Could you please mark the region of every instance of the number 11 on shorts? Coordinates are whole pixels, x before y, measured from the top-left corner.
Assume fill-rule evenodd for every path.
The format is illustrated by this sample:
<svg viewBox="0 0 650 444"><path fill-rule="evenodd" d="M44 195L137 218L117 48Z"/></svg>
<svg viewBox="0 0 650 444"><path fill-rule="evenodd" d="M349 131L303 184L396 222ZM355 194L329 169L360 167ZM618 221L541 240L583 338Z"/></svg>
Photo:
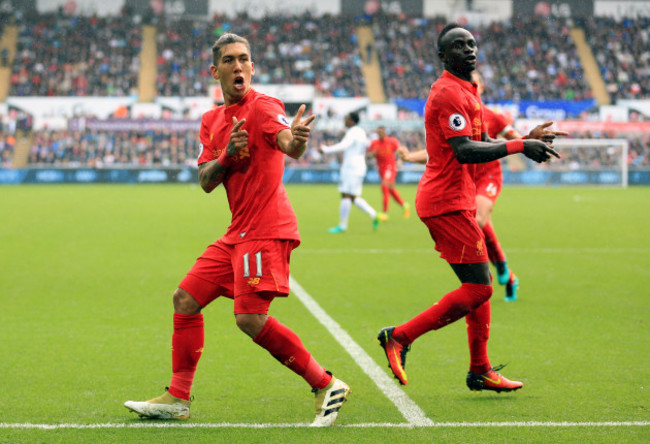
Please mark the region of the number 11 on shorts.
<svg viewBox="0 0 650 444"><path fill-rule="evenodd" d="M255 253L256 267L256 277L262 277L262 258L261 251L259 251ZM243 276L246 277L250 277L249 253L245 253L243 256L244 273Z"/></svg>

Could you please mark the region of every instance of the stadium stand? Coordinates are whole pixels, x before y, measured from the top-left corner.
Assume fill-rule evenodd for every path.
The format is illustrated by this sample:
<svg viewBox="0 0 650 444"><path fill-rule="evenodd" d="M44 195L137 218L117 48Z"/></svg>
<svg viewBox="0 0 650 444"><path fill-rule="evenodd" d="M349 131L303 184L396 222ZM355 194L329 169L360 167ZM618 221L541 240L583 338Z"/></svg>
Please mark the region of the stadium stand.
<svg viewBox="0 0 650 444"><path fill-rule="evenodd" d="M10 91L9 90L11 71L11 67L14 61L18 34L18 27L12 24L7 26L2 26L2 33L0 39L0 102L4 102L8 96Z"/></svg>
<svg viewBox="0 0 650 444"><path fill-rule="evenodd" d="M140 60L140 64L138 80L138 100L141 102L152 102L155 98L157 93L155 89L157 69L156 71L157 53L156 27L148 24L143 26L142 31L142 48L139 56Z"/></svg>
<svg viewBox="0 0 650 444"><path fill-rule="evenodd" d="M33 142L29 151L29 163L34 166L81 167L101 168L118 167L149 167L194 166L196 158L196 131L149 130L112 132L107 131L91 130L81 132L41 130L34 132ZM571 134L576 138L627 138L630 143L628 165L631 170L650 167L650 135L646 134L629 135L610 131L604 132L590 132ZM570 159L586 168L592 168L615 165L619 158L609 155L606 151L592 150L576 150L571 154L575 158ZM308 152L305 157L297 160L286 157L287 166L297 167L302 166L338 166L338 156L320 157ZM404 145L412 149L423 148L425 141L424 131L395 130L391 133ZM326 131L314 133L313 146L331 143L341 138L339 131ZM0 134L0 156L8 163L16 138Z"/></svg>
<svg viewBox="0 0 650 444"><path fill-rule="evenodd" d="M264 43L256 48L252 59L257 61L255 82L267 84L314 84L321 94L327 96L353 97L367 95L360 68L361 61L356 44L356 31L353 19L341 16L325 16L316 18L308 14L291 17L270 16L258 21L241 15L234 18L216 16L212 21L183 20L165 21L158 25L159 56L158 61L158 93L162 95L207 95L209 86L213 82L208 69L211 62L211 54L206 49L223 33L233 29L253 40Z"/></svg>
<svg viewBox="0 0 650 444"><path fill-rule="evenodd" d="M619 99L637 99L650 97L650 17L626 18L618 21L612 18L598 17L591 17L585 20L585 25L589 43L594 52L600 67L602 76L612 100Z"/></svg>
<svg viewBox="0 0 650 444"><path fill-rule="evenodd" d="M92 130L80 132L42 130L35 132L34 141L29 154L30 164L69 167L91 167L95 168L122 167L138 167L195 165L196 157L196 132L163 130L121 131L113 132Z"/></svg>
<svg viewBox="0 0 650 444"><path fill-rule="evenodd" d="M222 33L233 29L256 40L265 42L253 57L258 60L256 81L261 83L314 84L321 95L340 97L381 96L380 86L367 87L362 68L370 68L363 61L368 48L378 56L385 93L389 99L425 97L432 81L441 70L435 45L437 34L446 21L442 18L428 19L398 15L378 14L370 24L373 36L367 36L368 24L343 16L314 17L306 14L293 17L270 16L257 20L244 16L232 18L217 16L212 20L163 19L156 26L157 63L156 92L164 96L205 96L212 81L208 70L211 55L205 49ZM136 92L138 76L150 67L148 49L142 42L147 25L140 25L126 17L115 18L44 16L22 25L17 47L18 57L14 64L10 94L15 96L36 95L74 96L79 95L118 96ZM584 99L592 96L589 86L585 81L579 57L565 21L533 18L510 23L495 23L472 30L481 45L481 68L490 92L486 101L532 99Z"/></svg>
<svg viewBox="0 0 650 444"><path fill-rule="evenodd" d="M83 17L52 13L27 18L18 25L4 25L0 45L0 94L15 96L92 96L115 97L135 95L144 103L158 96L208 96L213 81L208 70L212 58L208 48L221 33L233 30L259 42L252 57L257 61L255 82L267 84L313 84L320 97L370 97L372 102L380 103L401 98L424 98L442 69L434 42L447 19L381 13L363 19L325 15L267 16L257 20L245 15L230 17L216 15L208 20L165 17L155 20L137 21L126 11L119 17ZM479 65L486 84L485 102L558 99L580 100L598 97L601 104L623 98L649 98L650 71L649 18L615 20L596 16L573 22L568 19L531 17L512 22L501 22L470 28L480 44ZM19 127L4 122L0 146L2 165L50 165L100 167L109 165L144 166L184 165L194 161L195 133L186 131L150 132L55 131L44 129L32 132L21 115ZM649 166L650 139L642 134L630 136L630 166L640 168ZM410 148L424 146L423 132L398 130L395 135ZM334 159L308 155L298 161L288 159L289 165L326 165ZM335 131L314 133L314 144L327 143L340 137ZM622 137L628 134L589 134L593 137ZM599 95L603 86L608 94L604 100ZM598 65L584 63L590 57ZM596 81L585 80L595 74Z"/></svg>
<svg viewBox="0 0 650 444"><path fill-rule="evenodd" d="M56 14L54 15L41 15L20 25L16 46L16 55L12 68L10 95L15 96L125 96L137 93L137 86L142 28L124 17L90 17L78 16L72 17Z"/></svg>
<svg viewBox="0 0 650 444"><path fill-rule="evenodd" d="M582 28L574 28L570 30L570 35L575 44L583 66L585 79L588 83L599 105L608 105L612 102L607 91L605 83L600 73L600 70L591 48L586 40L585 33Z"/></svg>

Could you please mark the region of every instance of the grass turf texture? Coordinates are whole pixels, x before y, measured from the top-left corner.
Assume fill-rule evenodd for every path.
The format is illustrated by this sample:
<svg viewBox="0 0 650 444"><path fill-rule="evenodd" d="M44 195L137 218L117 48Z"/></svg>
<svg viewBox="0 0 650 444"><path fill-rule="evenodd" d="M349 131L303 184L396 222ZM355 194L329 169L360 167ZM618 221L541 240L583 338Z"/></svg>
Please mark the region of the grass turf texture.
<svg viewBox="0 0 650 444"><path fill-rule="evenodd" d="M139 420L121 405L126 399L143 400L160 394L170 378L171 293L202 250L226 230L230 216L222 188L207 196L196 186L61 186L0 187L0 279L3 289L0 329L1 421L5 424L163 424ZM505 188L492 217L511 266L522 282L517 303L503 302L504 287L496 285L492 302L491 363L510 362L503 374L526 384L517 394L471 393L463 383L469 362L463 321L417 339L406 363L410 384L403 389L434 423L519 422L614 422L650 420L647 375L650 364L648 276L650 249L647 222L650 211L650 188ZM334 186L287 186L298 217L303 244L292 255L292 275L384 370L390 372L375 337L379 328L404 322L459 285L449 267L433 250L433 244L417 215L403 221L400 209L392 201L389 221L373 232L369 218L353 207L348 233L330 236L326 229L337 224L339 196ZM191 424L303 424L312 421L313 398L308 386L236 329L230 300L221 298L205 309L206 347L195 380ZM326 442L648 442L650 427L507 427L365 428L336 427L325 430L298 428L141 429L137 428L38 430L0 427L0 442ZM336 425L379 423L406 424L403 416L294 295L273 302L270 313L295 330L320 362L351 385L353 392ZM381 201L378 187L366 186L364 197L378 209ZM402 195L413 204L415 187L401 186Z"/></svg>

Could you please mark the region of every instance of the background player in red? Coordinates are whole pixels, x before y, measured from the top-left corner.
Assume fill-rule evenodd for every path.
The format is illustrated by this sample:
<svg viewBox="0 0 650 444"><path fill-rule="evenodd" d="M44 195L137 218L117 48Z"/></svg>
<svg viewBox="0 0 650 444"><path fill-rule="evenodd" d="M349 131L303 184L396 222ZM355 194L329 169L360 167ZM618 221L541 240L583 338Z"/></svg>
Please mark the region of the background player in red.
<svg viewBox="0 0 650 444"><path fill-rule="evenodd" d="M203 114L200 133L199 180L204 191L209 193L222 183L225 189L233 219L224 236L208 247L184 278L174 294L174 331L172 339L172 378L168 391L161 396L144 402L127 401L124 406L144 417L165 419L189 417L190 393L196 367L204 346L204 323L201 309L220 296L233 297L235 318L238 327L280 362L305 379L315 394L316 417L311 426L327 426L333 423L350 390L348 385L325 370L311 355L294 332L267 314L272 299L289 294L289 263L291 252L300 242L296 217L282 183L285 154L297 159L304 153L310 133L309 125L315 117L302 118L305 108L303 104L291 124L286 120L283 102L257 92L250 85L254 71L249 42L236 34L224 34L213 45L213 64L210 68L213 77L221 83L226 104Z"/></svg>
<svg viewBox="0 0 650 444"><path fill-rule="evenodd" d="M517 292L519 285L519 280L509 268L507 263L505 254L502 249L492 223L491 214L495 203L502 190L503 179L502 168L500 159L476 165L475 176L477 209L476 214L476 219L484 234L489 258L496 268L498 284L506 286L505 301L513 301L517 300ZM498 113L487 107L483 107L483 118L489 137L493 139L502 138L509 140L521 139L523 136L513 128L505 115ZM481 95L484 89L484 85L478 72L474 71L472 77L477 86L478 94Z"/></svg>
<svg viewBox="0 0 650 444"><path fill-rule="evenodd" d="M462 318L466 318L470 358L470 367L466 379L467 386L472 390L510 391L519 389L524 385L520 382L512 381L497 373L502 367L491 367L487 351L490 321L490 300L492 289L489 262L482 232L475 218L476 206L474 178L474 164L492 161L514 153L522 152L536 162L543 162L559 154L549 146L556 134L538 125L526 140L496 141L488 136L482 118L482 104L471 75L477 64L477 45L472 33L453 23L443 28L438 39L438 54L445 68L443 74L432 86L425 108L426 145L428 160L416 194L416 208L418 215L428 228L436 249L449 264L461 283L459 288L447 294L431 307L405 323L396 327L387 327L380 330L378 339L388 359L391 370L399 382L406 385L405 360L411 344L424 333L441 328ZM536 140L544 138L549 144Z"/></svg>
<svg viewBox="0 0 650 444"><path fill-rule="evenodd" d="M376 161L378 170L381 180L381 187L383 198L383 212L387 214L391 196L403 209L403 218L410 218L410 208L408 203L404 202L401 196L395 187L395 182L397 174L397 170L396 153L399 147L399 141L395 138L387 135L385 127L380 126L376 128L377 139L372 140L367 152L374 154Z"/></svg>

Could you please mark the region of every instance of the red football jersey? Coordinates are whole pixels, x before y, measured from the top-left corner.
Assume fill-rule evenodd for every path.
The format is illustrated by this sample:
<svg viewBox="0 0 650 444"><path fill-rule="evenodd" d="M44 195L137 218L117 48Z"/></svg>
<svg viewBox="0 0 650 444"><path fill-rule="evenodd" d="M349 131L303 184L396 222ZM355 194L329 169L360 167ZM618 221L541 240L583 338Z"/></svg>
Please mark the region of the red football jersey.
<svg viewBox="0 0 650 444"><path fill-rule="evenodd" d="M226 149L233 126L233 115L239 120L247 119L242 128L248 132L248 147L242 149L227 171L223 181L232 215L231 223L222 239L226 244L235 244L251 240L264 239L282 239L299 240L296 216L288 198L286 191L282 183L285 155L277 145L277 135L279 131L290 128L290 124L286 119L284 107L281 101L252 90L239 102L227 107L223 105L203 114L200 132L201 152L198 159L198 165L215 159Z"/></svg>
<svg viewBox="0 0 650 444"><path fill-rule="evenodd" d="M397 139L393 137L386 136L382 141L378 138L372 141L367 151L374 154L377 161L377 167L380 172L386 169L387 167L396 165L395 153L399 147L399 143Z"/></svg>
<svg viewBox="0 0 650 444"><path fill-rule="evenodd" d="M483 118L489 137L495 139L510 125L506 117L502 114L496 112L487 107L483 107ZM476 165L475 178L477 182L484 177L488 176L496 178L500 181L502 176L501 160L495 160L493 161Z"/></svg>
<svg viewBox="0 0 650 444"><path fill-rule="evenodd" d="M472 140L481 141L481 132L486 131L482 118L482 104L475 85L459 78L445 70L440 78L433 84L425 106L426 146L428 157L425 171L419 183L416 198L416 207L419 218L431 217L459 210L475 210L475 204L474 164L462 164L458 162L447 139L462 136L469 136Z"/></svg>

